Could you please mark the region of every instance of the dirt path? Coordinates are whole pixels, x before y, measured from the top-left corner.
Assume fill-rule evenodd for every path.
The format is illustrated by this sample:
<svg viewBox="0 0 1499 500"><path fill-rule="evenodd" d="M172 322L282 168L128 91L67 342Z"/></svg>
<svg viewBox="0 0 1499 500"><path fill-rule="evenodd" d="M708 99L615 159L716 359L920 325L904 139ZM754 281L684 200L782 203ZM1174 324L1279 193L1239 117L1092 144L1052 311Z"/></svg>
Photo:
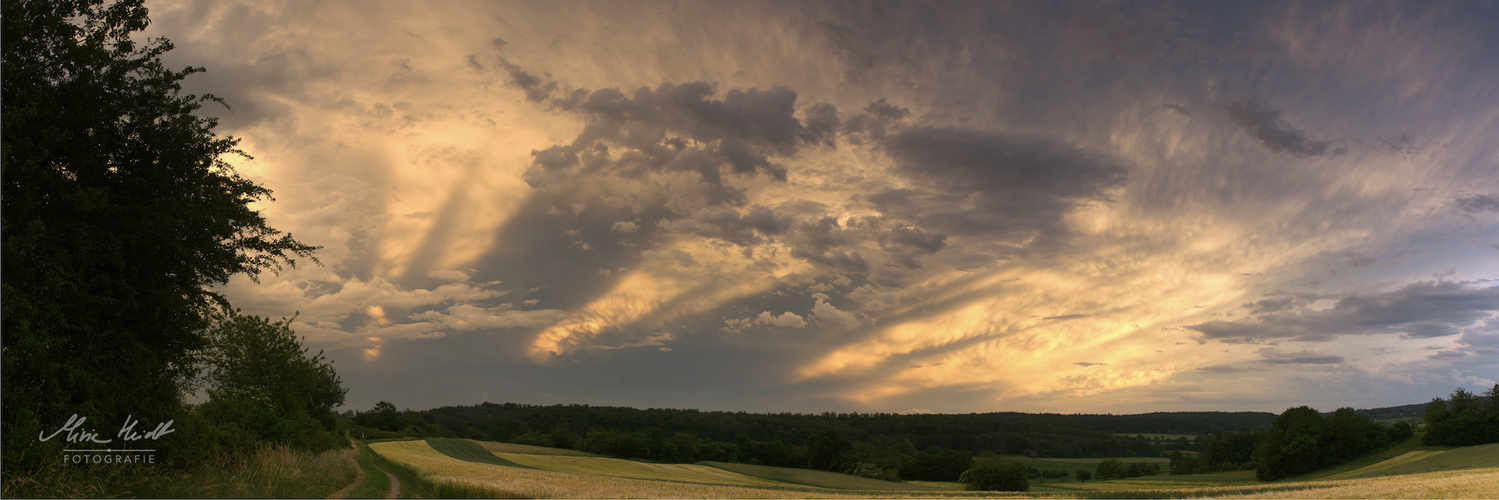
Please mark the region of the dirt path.
<svg viewBox="0 0 1499 500"><path fill-rule="evenodd" d="M381 468L376 464L371 464L378 470L385 474L389 479L391 487L390 491L385 498L399 498L401 489L401 483L397 477L385 470Z"/></svg>
<svg viewBox="0 0 1499 500"><path fill-rule="evenodd" d="M366 475L362 467L358 465L359 452L357 445L353 444L351 439L351 445L355 452L355 468L357 475L355 479L350 484L331 494L328 498L333 499L340 499L344 498L356 487L365 481Z"/></svg>

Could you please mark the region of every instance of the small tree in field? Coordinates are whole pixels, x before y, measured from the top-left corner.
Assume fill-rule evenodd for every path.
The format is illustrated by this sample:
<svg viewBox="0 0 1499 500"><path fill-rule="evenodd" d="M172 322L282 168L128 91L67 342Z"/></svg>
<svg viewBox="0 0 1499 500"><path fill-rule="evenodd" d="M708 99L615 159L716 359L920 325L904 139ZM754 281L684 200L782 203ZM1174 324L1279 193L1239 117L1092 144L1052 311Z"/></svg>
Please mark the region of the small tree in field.
<svg viewBox="0 0 1499 500"><path fill-rule="evenodd" d="M997 463L992 461L979 463L961 475L960 481L967 484L970 490L987 491L1029 491L1029 484L1024 466L1014 463Z"/></svg>
<svg viewBox="0 0 1499 500"><path fill-rule="evenodd" d="M1112 459L1101 461L1096 468L1095 476L1100 480L1121 479L1127 477L1128 469L1123 463L1118 460Z"/></svg>

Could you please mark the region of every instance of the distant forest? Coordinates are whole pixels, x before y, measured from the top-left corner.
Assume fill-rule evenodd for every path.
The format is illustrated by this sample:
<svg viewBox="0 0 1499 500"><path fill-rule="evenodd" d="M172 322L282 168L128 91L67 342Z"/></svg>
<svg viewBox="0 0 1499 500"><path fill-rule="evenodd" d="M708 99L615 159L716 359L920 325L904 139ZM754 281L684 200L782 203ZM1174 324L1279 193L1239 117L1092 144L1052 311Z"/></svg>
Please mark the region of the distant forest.
<svg viewBox="0 0 1499 500"><path fill-rule="evenodd" d="M1268 429L1277 415L1263 412L1178 412L1119 415L1001 413L941 415L873 413L768 414L670 409L644 409L581 405L540 406L511 403L486 403L470 406L451 406L422 411L395 412L393 405L353 415L355 422L368 428L409 434L446 435L577 448L592 432L647 433L667 439L682 433L699 442L728 444L735 457L691 457L699 460L733 458L744 460L750 448L803 446L816 435L829 432L851 443L879 443L921 450L936 448L969 452L1044 457L1079 457L1156 456L1171 450L1193 451L1206 446L1209 433L1242 432ZM1177 435L1167 439L1136 437L1146 435Z"/></svg>
<svg viewBox="0 0 1499 500"><path fill-rule="evenodd" d="M1439 399L1427 404L1365 410L1346 408L1325 414L1304 406L1289 409L1279 415L1260 412L1174 412L1125 415L997 413L970 414L790 413L764 414L684 409L644 409L581 405L540 406L511 403L444 407L422 411L399 411L386 401L367 412L348 412L357 437L457 437L572 449L615 457L679 463L714 461L819 469L881 479L953 481L988 463L977 458L1010 455L1058 458L1169 457L1171 474L1184 474L1253 469L1261 480L1272 480L1342 463L1408 439L1418 430L1411 422L1417 409L1428 432L1421 438L1427 444L1459 446L1499 441L1499 385L1481 397L1458 388L1449 402ZM1114 463L1116 472L1100 465L1099 478L1156 474L1156 468L1136 470ZM1020 470L1022 476L1043 472Z"/></svg>

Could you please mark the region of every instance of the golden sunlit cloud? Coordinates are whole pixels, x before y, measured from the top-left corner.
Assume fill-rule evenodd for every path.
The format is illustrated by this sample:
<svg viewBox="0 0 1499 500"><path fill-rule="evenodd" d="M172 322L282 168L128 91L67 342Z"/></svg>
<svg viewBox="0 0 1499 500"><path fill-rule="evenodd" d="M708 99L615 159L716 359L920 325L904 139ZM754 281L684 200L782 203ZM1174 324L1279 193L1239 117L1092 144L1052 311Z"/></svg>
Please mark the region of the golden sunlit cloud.
<svg viewBox="0 0 1499 500"><path fill-rule="evenodd" d="M541 363L579 349L592 346L599 337L634 327L638 329L642 322L660 328L675 318L711 310L729 301L764 292L775 284L777 276L758 273L734 272L728 269L743 269L754 263L744 256L713 246L690 245L676 248L684 254L705 261L696 272L690 269L673 269L651 266L626 274L611 291L562 320L537 334L530 346L530 356ZM660 265L669 262L668 253L656 253ZM671 335L654 334L656 339L669 340Z"/></svg>
<svg viewBox="0 0 1499 500"><path fill-rule="evenodd" d="M1499 378L1483 360L1499 322L1480 282L1499 277L1499 191L1489 130L1495 121L1491 83L1499 76L1491 49L1470 42L1487 26L1433 23L1450 5L1418 18L1368 8L1385 25L1348 17L1348 6L1251 7L1257 14L1227 19L1213 6L1189 5L1155 13L1188 29L1143 33L1133 26L1102 26L1111 36L1091 37L1058 28L1107 6L1036 7L1023 3L882 4L880 9L821 3L662 3L659 9L612 3L443 1L418 11L395 4L277 4L151 0L154 29L178 42L167 63L209 67L188 82L231 102L220 127L256 158L231 160L241 173L275 191L276 200L255 205L273 225L319 247L322 263L218 287L245 311L276 317L298 314L298 333L359 365L346 379L379 387L381 365L446 370L457 355L489 372L416 395L442 405L494 391L494 376L564 369L569 376L527 381L515 399L590 402L601 397L568 381L600 376L622 380L616 401L689 407L968 411L1027 409L1088 412L1139 401L1142 409L1233 400L1217 391L1239 391L1266 409L1288 401L1261 387L1326 376L1367 385L1369 373L1399 374L1385 384L1420 402L1430 387ZM1415 323L1342 313L1360 300L1394 304L1431 299L1432 318ZM1228 41L1196 27L1205 18L1248 34ZM362 407L375 391L356 385L349 398ZM1119 45L1115 33L1138 34L1148 43ZM1274 331L1281 325L1311 332L1292 339ZM663 372L682 386L645 383Z"/></svg>

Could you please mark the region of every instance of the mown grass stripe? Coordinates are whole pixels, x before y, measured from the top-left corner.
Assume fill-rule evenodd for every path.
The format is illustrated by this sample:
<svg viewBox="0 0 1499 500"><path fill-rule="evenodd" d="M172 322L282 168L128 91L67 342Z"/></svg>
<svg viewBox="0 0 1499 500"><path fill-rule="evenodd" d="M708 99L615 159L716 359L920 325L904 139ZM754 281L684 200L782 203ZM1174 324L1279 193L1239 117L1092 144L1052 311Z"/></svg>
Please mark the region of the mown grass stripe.
<svg viewBox="0 0 1499 500"><path fill-rule="evenodd" d="M819 470L777 467L736 463L705 461L700 464L740 474L774 481L814 487L841 490L881 491L900 492L938 492L951 491L941 487L909 483L893 482Z"/></svg>
<svg viewBox="0 0 1499 500"><path fill-rule="evenodd" d="M434 438L425 440L431 448L445 455L456 459L470 462L528 469L533 468L498 457L475 442L466 439L450 438Z"/></svg>

